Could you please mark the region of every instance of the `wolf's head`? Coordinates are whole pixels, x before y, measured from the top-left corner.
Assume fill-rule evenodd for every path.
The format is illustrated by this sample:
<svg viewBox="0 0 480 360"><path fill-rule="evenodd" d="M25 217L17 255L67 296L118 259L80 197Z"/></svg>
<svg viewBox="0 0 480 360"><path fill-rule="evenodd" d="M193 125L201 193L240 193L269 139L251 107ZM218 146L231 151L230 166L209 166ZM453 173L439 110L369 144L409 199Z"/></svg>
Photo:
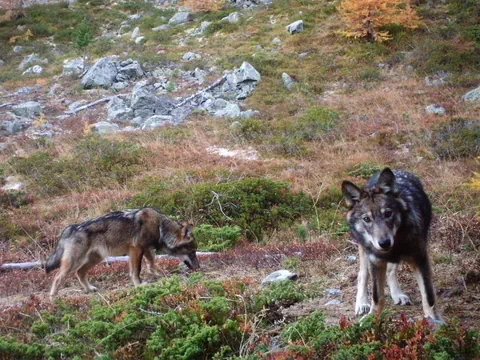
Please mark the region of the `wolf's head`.
<svg viewBox="0 0 480 360"><path fill-rule="evenodd" d="M169 254L181 258L188 268L192 270L196 270L200 268L200 265L196 255L197 247L197 243L193 233L193 225L188 223L180 224L167 219L161 222L160 231L160 241L163 245L163 249Z"/></svg>
<svg viewBox="0 0 480 360"><path fill-rule="evenodd" d="M347 219L358 242L359 241L366 247L378 253L385 253L391 250L395 243L395 236L402 222L402 218L403 214L406 210L406 203L399 197L399 193L396 183L395 176L389 168L385 168L378 176L373 186L367 188L361 189L349 181L342 182L342 189L346 203L350 210L347 215Z"/></svg>

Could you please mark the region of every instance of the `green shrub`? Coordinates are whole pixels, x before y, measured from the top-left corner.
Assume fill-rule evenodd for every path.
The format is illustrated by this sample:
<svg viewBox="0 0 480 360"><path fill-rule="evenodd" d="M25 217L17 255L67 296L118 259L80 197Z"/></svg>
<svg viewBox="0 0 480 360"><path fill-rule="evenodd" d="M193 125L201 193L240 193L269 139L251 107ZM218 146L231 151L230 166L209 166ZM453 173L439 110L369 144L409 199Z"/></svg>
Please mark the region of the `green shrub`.
<svg viewBox="0 0 480 360"><path fill-rule="evenodd" d="M316 106L311 108L310 108L304 116L298 120L293 130L294 136L303 140L310 141L322 139L333 131L337 126L340 118L339 114L326 108Z"/></svg>
<svg viewBox="0 0 480 360"><path fill-rule="evenodd" d="M381 170L383 168L379 166L374 164L366 163L358 166L359 167L354 168L348 172L348 175L354 177L358 177L364 179L369 179L375 174Z"/></svg>
<svg viewBox="0 0 480 360"><path fill-rule="evenodd" d="M288 307L294 304L302 301L307 298L302 286L293 281L282 281L280 282L271 284L267 289L258 294L255 300L255 310L259 311L264 308L269 308Z"/></svg>
<svg viewBox="0 0 480 360"><path fill-rule="evenodd" d="M440 158L447 159L472 158L480 156L480 120L453 119L452 121L442 124L433 130L430 139L431 145Z"/></svg>
<svg viewBox="0 0 480 360"><path fill-rule="evenodd" d="M124 184L127 179L136 174L142 163L142 159L145 155L145 151L139 146L129 142L119 142L97 137L91 137L83 140L75 147L71 158L58 158L47 152L39 152L27 158L15 158L10 160L9 164L16 173L23 175L32 182L41 195L61 194L74 190L80 190L92 186L103 186L113 183Z"/></svg>
<svg viewBox="0 0 480 360"><path fill-rule="evenodd" d="M247 140L261 140L265 134L269 131L270 127L264 122L260 120L254 119L247 119L242 122L240 127L238 128L238 132L241 136Z"/></svg>
<svg viewBox="0 0 480 360"><path fill-rule="evenodd" d="M287 184L277 182L267 179L259 179L254 178L230 183L216 184L198 184L187 190L182 190L171 193L165 192L164 187L159 188L156 183L132 199L129 206L133 207L152 206L159 208L167 214L184 218L194 218L197 222L219 226L229 226L238 225L246 234L247 238L252 239L256 238L261 240L263 235L281 227L292 223L301 216L308 216L312 210L312 201L308 196L302 193L293 193Z"/></svg>
<svg viewBox="0 0 480 360"><path fill-rule="evenodd" d="M195 228L195 237L198 243L200 250L207 251L217 252L233 248L236 244L240 238L242 234L242 229L237 226L225 226L220 228L216 228L211 225L203 224Z"/></svg>

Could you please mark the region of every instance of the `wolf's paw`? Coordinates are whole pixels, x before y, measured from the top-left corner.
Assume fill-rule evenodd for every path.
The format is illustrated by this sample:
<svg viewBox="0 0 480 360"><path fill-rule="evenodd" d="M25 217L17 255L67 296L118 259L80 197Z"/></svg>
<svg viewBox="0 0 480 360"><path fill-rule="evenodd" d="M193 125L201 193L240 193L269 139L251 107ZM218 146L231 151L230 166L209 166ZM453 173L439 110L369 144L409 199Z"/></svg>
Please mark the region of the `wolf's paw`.
<svg viewBox="0 0 480 360"><path fill-rule="evenodd" d="M370 311L370 304L362 303L360 304L356 304L355 310L355 314L357 315L361 315L368 314Z"/></svg>
<svg viewBox="0 0 480 360"><path fill-rule="evenodd" d="M411 299L405 294L401 293L399 294L392 295L392 299L393 299L395 305L411 305L412 303Z"/></svg>

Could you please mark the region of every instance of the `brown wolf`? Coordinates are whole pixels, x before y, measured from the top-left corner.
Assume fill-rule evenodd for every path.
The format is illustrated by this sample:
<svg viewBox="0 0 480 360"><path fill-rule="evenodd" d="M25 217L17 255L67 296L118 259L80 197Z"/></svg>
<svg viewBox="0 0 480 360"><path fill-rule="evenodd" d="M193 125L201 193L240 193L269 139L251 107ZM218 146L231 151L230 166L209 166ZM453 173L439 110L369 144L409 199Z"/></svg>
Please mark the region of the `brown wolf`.
<svg viewBox="0 0 480 360"><path fill-rule="evenodd" d="M143 209L113 212L93 220L90 220L80 224L68 226L62 233L55 252L46 262L45 270L48 273L55 269L61 268L53 281L50 296L56 295L59 287L70 272L75 272L78 279L86 292L98 290L88 282L87 274L89 270L109 256L130 255L129 263L130 275L135 286L141 285L140 275L142 258L145 256L150 269L156 274L153 248L181 258L190 269L195 270L199 268L199 264L196 254L197 244L193 234L193 225L186 223L182 225L173 221L157 210L152 208L141 208Z"/></svg>
<svg viewBox="0 0 480 360"><path fill-rule="evenodd" d="M347 217L353 236L359 247L360 270L358 276L358 287L355 311L357 315L375 312L382 313L385 300L384 295L385 279L388 284L392 298L396 304L405 305L410 304L411 300L401 289L397 279L397 269L399 262L406 261L413 267L422 297L422 303L425 316L442 321L435 306L435 293L432 283L432 273L427 248L427 238L432 215L431 203L419 179L410 173L402 171L394 171L387 168L372 177L367 185L362 190L347 180L342 183L342 188L349 211ZM367 286L369 274L372 278L373 284L371 306L367 300Z"/></svg>

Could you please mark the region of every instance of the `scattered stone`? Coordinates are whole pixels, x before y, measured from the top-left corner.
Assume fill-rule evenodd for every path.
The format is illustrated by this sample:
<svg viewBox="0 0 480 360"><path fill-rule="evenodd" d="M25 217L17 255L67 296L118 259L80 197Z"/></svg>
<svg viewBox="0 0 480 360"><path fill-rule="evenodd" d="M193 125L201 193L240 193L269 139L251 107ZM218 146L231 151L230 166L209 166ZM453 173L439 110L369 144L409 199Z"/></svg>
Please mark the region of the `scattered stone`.
<svg viewBox="0 0 480 360"><path fill-rule="evenodd" d="M131 38L131 39L135 40L136 38L140 36L140 31L139 27L134 27L136 28L132 31Z"/></svg>
<svg viewBox="0 0 480 360"><path fill-rule="evenodd" d="M172 26L182 25L190 22L193 20L193 16L190 12L186 11L181 11L183 12L178 12L169 20L168 24Z"/></svg>
<svg viewBox="0 0 480 360"><path fill-rule="evenodd" d="M331 297L340 296L343 294L343 291L339 289L335 289L334 288L330 289L327 289L326 291L326 295Z"/></svg>
<svg viewBox="0 0 480 360"><path fill-rule="evenodd" d="M133 110L127 106L126 102L118 96L114 96L109 102L107 108L108 113L107 118L109 121L118 122L122 123L127 122L133 118Z"/></svg>
<svg viewBox="0 0 480 360"><path fill-rule="evenodd" d="M277 37L272 40L272 44L276 45L280 45L282 44L282 40Z"/></svg>
<svg viewBox="0 0 480 360"><path fill-rule="evenodd" d="M347 256L347 261L350 262L356 262L357 260L357 256L351 255L349 256Z"/></svg>
<svg viewBox="0 0 480 360"><path fill-rule="evenodd" d="M279 270L274 272L269 275L262 281L262 285L266 285L272 283L284 281L289 280L297 280L298 278L298 274L290 272L289 270Z"/></svg>
<svg viewBox="0 0 480 360"><path fill-rule="evenodd" d="M477 88L472 90L468 92L463 96L463 100L467 102L471 102L478 101L480 100L480 87Z"/></svg>
<svg viewBox="0 0 480 360"><path fill-rule="evenodd" d="M213 23L208 21L203 21L200 26L198 30L197 36L198 35L202 35L210 28Z"/></svg>
<svg viewBox="0 0 480 360"><path fill-rule="evenodd" d="M87 72L82 78L81 82L83 87L86 89L97 87L102 87L107 88L111 87L116 79L117 73L117 68L113 57L107 57L101 59L90 68Z"/></svg>
<svg viewBox="0 0 480 360"><path fill-rule="evenodd" d="M203 84L208 73L206 71L199 68L196 68L192 74L198 84Z"/></svg>
<svg viewBox="0 0 480 360"><path fill-rule="evenodd" d="M63 65L63 75L66 76L80 75L81 74L86 70L86 66L87 66L84 58L78 58L74 59L70 59L64 60Z"/></svg>
<svg viewBox="0 0 480 360"><path fill-rule="evenodd" d="M10 176L5 179L6 180L6 184L1 188L3 191L16 192L20 192L25 190L26 189L26 185L25 184L21 182L21 178L17 176Z"/></svg>
<svg viewBox="0 0 480 360"><path fill-rule="evenodd" d="M232 122L229 128L232 130L236 130L240 128L241 128L242 124L238 121L233 121L235 122Z"/></svg>
<svg viewBox="0 0 480 360"><path fill-rule="evenodd" d="M323 306L327 307L332 306L338 306L342 304L342 301L337 299L334 299L329 301Z"/></svg>
<svg viewBox="0 0 480 360"><path fill-rule="evenodd" d="M12 111L14 114L22 117L31 118L38 116L41 114L41 107L40 103L32 101L27 102L12 106Z"/></svg>
<svg viewBox="0 0 480 360"><path fill-rule="evenodd" d="M292 35L294 34L303 33L304 31L304 24L303 20L299 20L292 23L286 27L287 31Z"/></svg>
<svg viewBox="0 0 480 360"><path fill-rule="evenodd" d="M184 54L183 59L185 61L192 61L199 60L203 57L199 54L191 52L188 52Z"/></svg>
<svg viewBox="0 0 480 360"><path fill-rule="evenodd" d="M121 82L129 80L134 80L139 78L145 75L142 66L136 61L131 60L133 59L128 59L117 64L117 74L115 78L116 82Z"/></svg>
<svg viewBox="0 0 480 360"><path fill-rule="evenodd" d="M0 136L7 135L11 135L23 131L27 129L33 125L33 120L23 117L17 117L11 113L2 114L2 121L0 121Z"/></svg>
<svg viewBox="0 0 480 360"><path fill-rule="evenodd" d="M112 85L112 89L116 91L120 91L128 87L128 82L117 82Z"/></svg>
<svg viewBox="0 0 480 360"><path fill-rule="evenodd" d="M259 115L260 113L260 111L256 110L248 109L250 110L243 111L241 112L240 117L244 119L250 119L255 117Z"/></svg>
<svg viewBox="0 0 480 360"><path fill-rule="evenodd" d="M52 97L53 97L57 96L57 92L64 88L59 84L57 83L58 84L54 84L50 89L47 96Z"/></svg>
<svg viewBox="0 0 480 360"><path fill-rule="evenodd" d="M8 149L9 145L8 143L4 142L0 142L0 153L6 151Z"/></svg>
<svg viewBox="0 0 480 360"><path fill-rule="evenodd" d="M446 111L444 107L441 106L436 104L433 104L426 107L425 110L428 114L430 114L442 116L446 115Z"/></svg>
<svg viewBox="0 0 480 360"><path fill-rule="evenodd" d="M165 126L173 123L173 119L172 116L164 115L155 115L150 117L143 123L143 124L141 128L143 130L151 130Z"/></svg>
<svg viewBox="0 0 480 360"><path fill-rule="evenodd" d="M117 32L118 36L122 36L129 32L132 26L131 24L127 22L123 22L120 26L119 30Z"/></svg>
<svg viewBox="0 0 480 360"><path fill-rule="evenodd" d="M13 47L13 52L16 54L20 54L24 52L24 47L18 45Z"/></svg>
<svg viewBox="0 0 480 360"><path fill-rule="evenodd" d="M298 56L303 59L304 58L308 57L309 55L309 53L307 52L302 52L304 53L300 53Z"/></svg>
<svg viewBox="0 0 480 360"><path fill-rule="evenodd" d="M153 33L154 32L165 31L170 29L170 26L165 24L163 25L158 26L154 28L152 28Z"/></svg>
<svg viewBox="0 0 480 360"><path fill-rule="evenodd" d="M128 126L124 128L120 131L125 132L133 132L138 130L138 129L132 126Z"/></svg>
<svg viewBox="0 0 480 360"><path fill-rule="evenodd" d="M39 54L30 54L23 59L18 68L18 70L23 71L24 71L29 67L36 64L48 64L48 59L43 59L43 60L37 55Z"/></svg>
<svg viewBox="0 0 480 360"><path fill-rule="evenodd" d="M232 5L236 7L245 9L254 8L260 6L269 6L273 4L273 0L229 0L229 1Z"/></svg>
<svg viewBox="0 0 480 360"><path fill-rule="evenodd" d="M139 14L134 14L132 15L128 16L129 20L134 21L138 21L143 19L143 15Z"/></svg>
<svg viewBox="0 0 480 360"><path fill-rule="evenodd" d="M146 42L147 40L148 39L144 36L140 36L135 39L135 43L138 45L140 45Z"/></svg>
<svg viewBox="0 0 480 360"><path fill-rule="evenodd" d="M253 81L257 82L261 80L261 76L259 72L249 63L247 62L243 62L240 68L234 73L236 78L237 83L239 83L249 81Z"/></svg>
<svg viewBox="0 0 480 360"><path fill-rule="evenodd" d="M41 87L39 86L36 86L32 87L23 87L13 94L17 96L30 95L38 91Z"/></svg>
<svg viewBox="0 0 480 360"><path fill-rule="evenodd" d="M22 73L22 75L38 75L42 74L44 70L43 67L42 67L38 65L34 65L34 66L29 68Z"/></svg>
<svg viewBox="0 0 480 360"><path fill-rule="evenodd" d="M104 122L100 122L90 125L90 127L92 131L99 135L104 135L113 134L119 131L120 127L116 124L103 121Z"/></svg>
<svg viewBox="0 0 480 360"><path fill-rule="evenodd" d="M244 15L242 13L238 12L232 12L234 13L230 13L228 16L221 19L222 22L227 22L231 24L235 24L239 22Z"/></svg>
<svg viewBox="0 0 480 360"><path fill-rule="evenodd" d="M240 106L234 103L231 103L222 99L217 99L214 103L214 109L216 109L213 114L214 116L218 118L222 117L233 118L237 118L240 116L241 112Z"/></svg>
<svg viewBox="0 0 480 360"><path fill-rule="evenodd" d="M290 75L286 73L282 73L282 80L285 87L286 88L289 90L293 89L295 87L296 83L296 82Z"/></svg>
<svg viewBox="0 0 480 360"><path fill-rule="evenodd" d="M5 61L4 61L0 59L0 68L4 66L5 65Z"/></svg>

